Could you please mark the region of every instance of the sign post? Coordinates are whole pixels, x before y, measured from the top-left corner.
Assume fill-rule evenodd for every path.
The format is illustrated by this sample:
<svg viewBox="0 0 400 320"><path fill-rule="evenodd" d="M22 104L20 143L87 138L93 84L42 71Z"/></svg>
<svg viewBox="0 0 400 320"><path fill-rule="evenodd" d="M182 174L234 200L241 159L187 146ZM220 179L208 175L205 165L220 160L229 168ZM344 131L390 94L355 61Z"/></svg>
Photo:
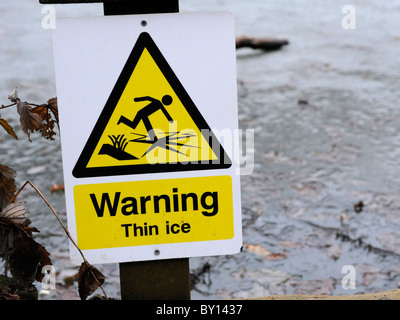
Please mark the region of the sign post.
<svg viewBox="0 0 400 320"><path fill-rule="evenodd" d="M147 261L119 263L120 277L121 298L124 300L190 300L190 277L189 258ZM142 1L116 2L104 2L104 15L129 14L164 13L169 12L178 12L179 8L178 0L156 0L150 1L146 0Z"/></svg>
<svg viewBox="0 0 400 320"><path fill-rule="evenodd" d="M240 186L236 148L237 111L235 50L233 17L226 13L210 14L189 13L178 14L178 0L103 0L105 17L81 18L59 21L53 35L58 99L60 111L64 177L69 230L90 263L120 263L121 299L150 299L181 300L190 299L189 257L238 253L241 247ZM86 3L95 1L40 0L41 3ZM79 258L76 252L70 252L73 262Z"/></svg>

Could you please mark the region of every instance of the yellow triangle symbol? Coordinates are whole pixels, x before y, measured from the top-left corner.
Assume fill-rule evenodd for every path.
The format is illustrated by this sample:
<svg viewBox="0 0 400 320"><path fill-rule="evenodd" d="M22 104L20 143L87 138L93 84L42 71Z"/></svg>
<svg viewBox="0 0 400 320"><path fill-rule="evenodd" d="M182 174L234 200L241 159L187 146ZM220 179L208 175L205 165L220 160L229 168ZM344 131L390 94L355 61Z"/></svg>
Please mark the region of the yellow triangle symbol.
<svg viewBox="0 0 400 320"><path fill-rule="evenodd" d="M74 177L87 177L194 170L217 169L227 168L231 166L231 161L216 138L201 114L148 33L141 33L136 43L78 160L73 171Z"/></svg>

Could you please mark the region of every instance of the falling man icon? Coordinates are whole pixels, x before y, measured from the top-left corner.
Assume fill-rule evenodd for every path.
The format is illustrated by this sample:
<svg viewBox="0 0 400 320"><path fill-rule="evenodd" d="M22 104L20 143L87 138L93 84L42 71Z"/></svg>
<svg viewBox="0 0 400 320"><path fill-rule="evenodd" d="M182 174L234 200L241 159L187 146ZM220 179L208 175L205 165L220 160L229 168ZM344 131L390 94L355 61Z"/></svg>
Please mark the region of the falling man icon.
<svg viewBox="0 0 400 320"><path fill-rule="evenodd" d="M165 107L171 104L173 100L170 95L164 95L161 100L161 101L150 96L138 97L134 98L134 102L146 101L150 101L150 103L138 111L135 117L132 121L125 117L121 116L117 124L122 123L134 129L136 128L138 124L142 121L145 127L150 138L154 142L158 140L154 132L154 128L153 128L149 119L150 115L151 115L160 109L162 111L169 122L173 122L173 119L167 111Z"/></svg>

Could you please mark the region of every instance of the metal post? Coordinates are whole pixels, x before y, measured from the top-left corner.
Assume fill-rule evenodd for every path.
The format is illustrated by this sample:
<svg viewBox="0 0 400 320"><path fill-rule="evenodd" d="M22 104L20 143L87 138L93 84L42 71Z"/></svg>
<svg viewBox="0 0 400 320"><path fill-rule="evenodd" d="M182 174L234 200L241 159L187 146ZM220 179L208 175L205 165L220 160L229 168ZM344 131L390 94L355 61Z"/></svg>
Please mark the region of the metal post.
<svg viewBox="0 0 400 320"><path fill-rule="evenodd" d="M121 298L124 300L190 300L190 284L189 261L188 257L181 259L158 260L150 261L119 263L120 273ZM109 15L138 14L163 13L179 12L179 0L38 0L42 3L84 3L103 2L104 14Z"/></svg>

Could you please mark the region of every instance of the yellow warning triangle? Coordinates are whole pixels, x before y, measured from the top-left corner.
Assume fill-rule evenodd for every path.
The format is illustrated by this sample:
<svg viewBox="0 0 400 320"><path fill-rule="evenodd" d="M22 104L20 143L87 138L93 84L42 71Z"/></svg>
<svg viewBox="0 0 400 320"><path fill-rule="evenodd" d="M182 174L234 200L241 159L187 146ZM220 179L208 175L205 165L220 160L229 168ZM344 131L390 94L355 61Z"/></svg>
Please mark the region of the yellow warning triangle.
<svg viewBox="0 0 400 320"><path fill-rule="evenodd" d="M231 161L205 120L148 33L141 33L103 109L73 170L73 175L78 178L117 175L214 169L222 169L231 167Z"/></svg>

